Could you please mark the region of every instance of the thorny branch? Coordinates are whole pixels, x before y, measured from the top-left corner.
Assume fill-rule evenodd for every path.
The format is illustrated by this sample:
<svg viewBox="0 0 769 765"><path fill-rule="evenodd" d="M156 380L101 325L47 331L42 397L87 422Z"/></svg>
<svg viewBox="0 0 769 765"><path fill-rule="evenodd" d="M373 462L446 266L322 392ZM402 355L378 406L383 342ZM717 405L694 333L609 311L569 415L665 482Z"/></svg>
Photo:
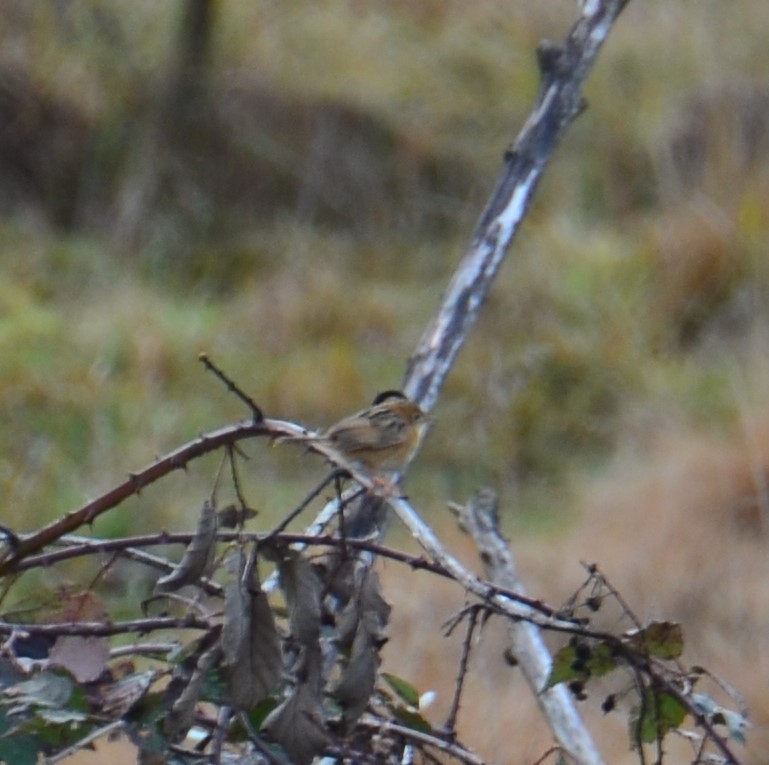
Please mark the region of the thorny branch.
<svg viewBox="0 0 769 765"><path fill-rule="evenodd" d="M62 561L84 556L118 552L123 555L157 569L168 571L174 568L173 564L161 557L147 553L140 548L170 545L189 545L194 536L191 532L178 533L158 532L158 533L114 539L101 539L72 535L65 536L55 542L60 548L26 558L14 567L14 573L51 566ZM370 553L376 557L398 561L413 570L422 570L446 578L454 578L450 571L437 562L365 539L345 538L333 535L321 536L281 532L278 536L273 531L266 534L240 532L219 532L216 540L221 543L258 543L277 538L284 543L292 545L300 544L318 547L347 548L352 550ZM561 618L559 612L539 600L527 597L513 590L478 580L487 592L516 603L530 610L532 619L539 615L552 623L567 626L571 623ZM221 585L201 580L200 585L211 595L221 595Z"/></svg>
<svg viewBox="0 0 769 765"><path fill-rule="evenodd" d="M176 470L185 468L192 460L245 439L261 436L272 438L300 435L303 429L292 423L276 420L265 420L258 422L247 421L224 427L190 441L139 471L130 474L128 478L104 494L31 534L17 537L14 544L8 545L4 557L0 562L0 576L10 573L19 561L29 555L38 552L61 537L74 531L84 525L90 525L97 517L119 505L131 496Z"/></svg>

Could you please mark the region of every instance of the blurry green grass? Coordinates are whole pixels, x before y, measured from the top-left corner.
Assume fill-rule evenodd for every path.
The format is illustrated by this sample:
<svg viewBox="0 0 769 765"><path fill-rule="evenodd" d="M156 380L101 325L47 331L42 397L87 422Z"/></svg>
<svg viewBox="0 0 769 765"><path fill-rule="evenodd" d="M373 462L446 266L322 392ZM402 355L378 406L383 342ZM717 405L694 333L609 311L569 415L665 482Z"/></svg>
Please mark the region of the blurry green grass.
<svg viewBox="0 0 769 765"><path fill-rule="evenodd" d="M64 233L30 219L5 220L0 227L0 411L0 489L5 523L25 531L70 510L183 441L248 413L195 360L205 349L272 415L321 427L366 404L378 390L399 385L406 363L462 251L507 147L530 106L538 85L533 50L541 36L560 37L573 16L571 3L509 9L494 3L412 5L340 2L325 4L220 4L215 80L267 80L275 90L298 97L342 99L360 106L415 144L469 160L487 185L462 192L453 227L436 232L400 224L359 232L303 219L290 211L214 242L149 219L146 227L166 227L142 252L118 254L107 236L90 231ZM655 173L655 152L686 96L718 71L710 45L717 35L722 64L749 71L766 63L758 29L747 20L766 15L760 1L739 3L745 25L716 28L720 13L714 6L684 13L685 3L631 3L587 87L591 108L579 119L554 158L539 197L438 405L435 424L409 484L410 495L428 511L439 510L447 499L463 499L480 483L494 483L520 504L520 518L568 518L570 487L602 468L618 444L662 417L715 428L735 426L739 411L730 377L753 362L730 337L712 346L681 347L678 343L681 295L673 290L669 262L658 256L658 220L677 211L662 200ZM82 14L80 31L93 45L68 45L44 11L27 40L47 47L44 58L20 57L37 79L95 119L119 122L125 89L145 89L167 60L173 17L149 3L131 9L106 3L124 41L143 43L110 60L90 15ZM189 528L218 467L213 458L152 488L97 523L96 533L116 534L162 527ZM250 498L267 526L291 508L323 472L316 460L257 443L243 470ZM766 234L760 190L735 189L733 229L726 244L742 263L728 291L710 294L705 324L742 289L769 287L762 245ZM760 324L750 324L756 354L764 348ZM182 267L169 254L181 249L189 254Z"/></svg>

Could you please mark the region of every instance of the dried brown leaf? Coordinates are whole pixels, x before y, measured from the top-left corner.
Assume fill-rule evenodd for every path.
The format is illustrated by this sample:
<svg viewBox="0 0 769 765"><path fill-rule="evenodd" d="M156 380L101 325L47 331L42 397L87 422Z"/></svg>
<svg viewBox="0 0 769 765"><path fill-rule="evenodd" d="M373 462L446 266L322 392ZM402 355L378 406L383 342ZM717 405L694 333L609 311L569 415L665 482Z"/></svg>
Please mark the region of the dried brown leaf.
<svg viewBox="0 0 769 765"><path fill-rule="evenodd" d="M377 673L380 664L380 660L377 648L364 623L360 622L353 644L349 660L332 694L342 706L344 723L348 730L365 710L375 686Z"/></svg>
<svg viewBox="0 0 769 765"><path fill-rule="evenodd" d="M91 591L73 592L63 588L59 588L56 593L56 610L45 620L58 623L73 622L92 622L103 621L108 618L107 611L101 599Z"/></svg>
<svg viewBox="0 0 769 765"><path fill-rule="evenodd" d="M161 594L175 591L184 586L196 583L199 579L209 573L214 561L215 554L217 527L217 516L212 503L206 499L203 505L195 535L186 550L182 559L171 573L159 579L155 584L154 593Z"/></svg>
<svg viewBox="0 0 769 765"><path fill-rule="evenodd" d="M289 616L290 630L295 639L304 646L310 646L318 641L320 633L321 611L320 595L321 583L311 564L299 554L290 552L279 563L280 583L286 600Z"/></svg>
<svg viewBox="0 0 769 765"><path fill-rule="evenodd" d="M390 617L391 607L381 595L381 585L377 574L369 571L362 584L360 597L362 614L368 631L373 638L377 640L382 638Z"/></svg>
<svg viewBox="0 0 769 765"><path fill-rule="evenodd" d="M350 648L350 656L333 693L344 710L343 718L348 730L365 710L374 688L380 663L379 648L382 644L385 630L390 614L390 607L382 597L380 584L377 574L368 571L362 581L355 597L351 598L340 620L339 627L339 644L345 648Z"/></svg>
<svg viewBox="0 0 769 765"><path fill-rule="evenodd" d="M270 694L281 679L282 663L280 641L273 614L266 596L261 589L255 565L248 565L243 554L239 549L236 576L225 588L224 622L221 639L223 657L222 664L229 691L231 704L238 709L250 709Z"/></svg>
<svg viewBox="0 0 769 765"><path fill-rule="evenodd" d="M235 664L248 635L250 610L248 606L249 597L247 585L243 580L246 559L241 548L238 548L234 556L227 561L227 568L232 570L234 577L225 587L224 625L222 631L221 645L223 652L223 661L228 664Z"/></svg>
<svg viewBox="0 0 769 765"><path fill-rule="evenodd" d="M381 587L377 573L368 571L360 586L356 597L351 598L340 617L338 625L338 644L344 648L350 648L358 631L359 622L364 621L366 629L375 642L381 640L390 615L391 608L381 595Z"/></svg>
<svg viewBox="0 0 769 765"><path fill-rule="evenodd" d="M105 668L110 655L109 641L103 637L59 636L56 641L49 655L50 664L67 669L79 682L91 682L100 677Z"/></svg>
<svg viewBox="0 0 769 765"><path fill-rule="evenodd" d="M305 650L298 676L302 678L297 684L288 698L268 716L263 728L284 750L294 765L309 765L315 756L322 751L328 739L323 722L321 684L321 666L322 660L320 647L316 645Z"/></svg>
<svg viewBox="0 0 769 765"><path fill-rule="evenodd" d="M340 602L346 604L356 591L356 573L360 568L360 561L354 557L333 550L322 558L326 572L323 578L326 591Z"/></svg>

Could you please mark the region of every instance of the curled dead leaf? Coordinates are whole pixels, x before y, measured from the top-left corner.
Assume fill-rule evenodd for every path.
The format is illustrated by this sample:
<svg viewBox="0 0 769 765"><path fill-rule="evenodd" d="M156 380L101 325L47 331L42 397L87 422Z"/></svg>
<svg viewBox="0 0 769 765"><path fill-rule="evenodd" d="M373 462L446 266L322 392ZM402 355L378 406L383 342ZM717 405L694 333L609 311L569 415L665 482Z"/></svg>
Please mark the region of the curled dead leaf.
<svg viewBox="0 0 769 765"><path fill-rule="evenodd" d="M216 513L212 502L205 500L199 518L195 535L186 550L182 559L171 573L159 579L156 583L154 589L154 594L162 594L176 591L184 586L197 583L201 577L209 574L215 558L216 538L218 522Z"/></svg>

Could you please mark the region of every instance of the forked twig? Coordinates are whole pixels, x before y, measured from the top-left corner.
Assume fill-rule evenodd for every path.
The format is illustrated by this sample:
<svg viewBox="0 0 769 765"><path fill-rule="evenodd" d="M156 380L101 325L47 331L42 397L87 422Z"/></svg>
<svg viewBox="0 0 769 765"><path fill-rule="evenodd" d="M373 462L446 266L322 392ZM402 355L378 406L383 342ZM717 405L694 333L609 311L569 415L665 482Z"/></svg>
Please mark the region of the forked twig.
<svg viewBox="0 0 769 765"><path fill-rule="evenodd" d="M475 603L475 607L471 607L468 611L468 624L462 646L462 652L453 695L451 707L448 716L443 728L451 734L455 732L464 682L467 673L472 640L474 635L479 615L483 606Z"/></svg>
<svg viewBox="0 0 769 765"><path fill-rule="evenodd" d="M334 469L312 490L308 494L297 507L288 514L269 534L266 539L271 538L283 532L293 520L303 512L322 492L329 484L334 483L336 487L340 471L339 469Z"/></svg>

